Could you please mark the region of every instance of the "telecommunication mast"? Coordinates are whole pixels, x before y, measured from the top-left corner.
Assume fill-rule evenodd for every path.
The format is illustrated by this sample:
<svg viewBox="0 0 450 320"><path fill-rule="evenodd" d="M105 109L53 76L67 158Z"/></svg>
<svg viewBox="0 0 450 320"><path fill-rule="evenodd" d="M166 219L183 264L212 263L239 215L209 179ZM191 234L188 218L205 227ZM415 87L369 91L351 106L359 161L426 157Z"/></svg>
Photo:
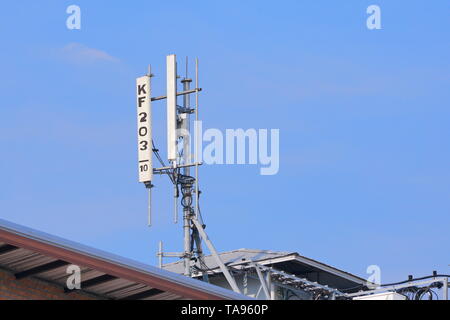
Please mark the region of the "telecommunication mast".
<svg viewBox="0 0 450 320"><path fill-rule="evenodd" d="M220 258L210 239L206 233L199 205L200 188L199 183L199 150L199 142L194 142L194 157L191 153L192 136L199 139L198 134L192 135L192 115L197 125L199 119L199 94L202 90L199 86L199 66L198 59L195 60L195 88L190 88L193 81L188 75L188 59L186 59L186 72L183 78L178 75L176 55L167 55L166 62L166 96L152 97L151 81L153 76L150 66L146 75L136 79L137 109L138 161L139 182L143 183L148 191L148 225L152 225L151 196L152 185L154 175L167 175L172 183L174 192L174 222L178 223L178 203L181 204L183 215L183 252L173 253L164 253L161 241L158 250L159 265L162 269L162 257L177 257L184 260L184 275L192 277L192 269L195 263L199 264L200 268L205 267L202 242L204 242L234 291L240 293L234 278ZM166 100L167 126L167 165L164 161L154 143L152 136L152 102ZM155 168L153 164L153 154L162 167ZM208 281L206 269L203 273L203 280ZM191 107L191 95L195 95L195 102ZM178 81L181 81L182 91L178 92ZM182 105L178 105L178 97L182 97ZM198 130L198 126L194 124L194 130Z"/></svg>

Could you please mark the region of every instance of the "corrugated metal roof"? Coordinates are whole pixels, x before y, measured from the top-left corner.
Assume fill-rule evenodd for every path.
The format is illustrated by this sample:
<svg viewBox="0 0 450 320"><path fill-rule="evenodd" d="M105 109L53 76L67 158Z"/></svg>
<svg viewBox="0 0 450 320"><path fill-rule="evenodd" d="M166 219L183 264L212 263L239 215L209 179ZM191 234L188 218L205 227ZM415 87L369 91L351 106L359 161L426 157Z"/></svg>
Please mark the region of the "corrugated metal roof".
<svg viewBox="0 0 450 320"><path fill-rule="evenodd" d="M64 287L68 275L66 271L67 264L76 264L81 267L82 275L82 289L87 292L95 294L101 297L112 299L197 299L201 298L212 299L248 299L248 297L220 287L145 264L96 249L45 233L22 226L0 219L0 266L14 273L17 277L28 276L28 275L54 283ZM90 286L83 289L83 284Z"/></svg>
<svg viewBox="0 0 450 320"><path fill-rule="evenodd" d="M225 265L236 265L250 262L251 261L255 262L262 261L269 259L278 258L296 254L295 252L280 252L264 250L246 249L240 249L224 252L219 254L221 258ZM184 271L184 259L176 262L164 265L163 269L173 272L182 274ZM205 265L210 269L217 269L219 268L213 256L209 255L204 257Z"/></svg>
<svg viewBox="0 0 450 320"><path fill-rule="evenodd" d="M250 262L256 262L262 265L271 265L275 266L279 269L290 273L304 276L312 280L322 282L326 281L329 283L323 283L331 286L335 288L348 288L352 287L356 284L365 284L366 280L352 274L312 259L302 256L296 252L290 252L274 251L251 249L240 249L231 251L220 253L220 257L224 263L229 266L237 266L247 264ZM163 268L166 270L182 274L184 271L183 259L176 262L164 265ZM204 260L207 268L216 273L220 273L219 267L212 256L205 256ZM322 277L322 281L318 279L312 279L313 276L317 277L318 272L322 275L326 275L326 277ZM199 265L199 269L206 269L204 268Z"/></svg>

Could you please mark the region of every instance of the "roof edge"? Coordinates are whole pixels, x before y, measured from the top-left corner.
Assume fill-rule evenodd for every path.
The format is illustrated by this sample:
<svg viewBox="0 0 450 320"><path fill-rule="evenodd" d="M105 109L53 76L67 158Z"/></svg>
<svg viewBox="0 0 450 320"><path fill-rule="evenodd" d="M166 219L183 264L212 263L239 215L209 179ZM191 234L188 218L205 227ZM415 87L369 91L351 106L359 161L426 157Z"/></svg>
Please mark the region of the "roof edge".
<svg viewBox="0 0 450 320"><path fill-rule="evenodd" d="M145 280L147 285L153 286L157 285L167 291L176 293L186 297L189 292L192 298L205 299L232 299L241 300L250 298L244 295L236 293L230 290L181 275L133 260L84 245L62 238L1 219L0 220L0 239L5 242L38 252L76 264L77 263L98 269L105 273L116 274L123 278L138 282ZM133 276L128 277L128 273Z"/></svg>

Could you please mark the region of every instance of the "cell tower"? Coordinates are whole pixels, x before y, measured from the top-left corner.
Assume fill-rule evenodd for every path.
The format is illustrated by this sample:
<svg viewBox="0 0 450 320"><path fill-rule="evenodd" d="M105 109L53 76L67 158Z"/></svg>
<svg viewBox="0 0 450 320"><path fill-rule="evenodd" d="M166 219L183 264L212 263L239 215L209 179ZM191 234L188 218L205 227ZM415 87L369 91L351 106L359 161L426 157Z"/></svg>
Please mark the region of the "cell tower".
<svg viewBox="0 0 450 320"><path fill-rule="evenodd" d="M167 91L165 96L152 97L151 80L153 76L150 65L146 75L136 79L137 105L138 162L139 182L143 183L148 190L148 225L152 224L151 197L153 174L163 174L168 176L174 187L174 222L178 223L178 202L181 203L183 214L183 252L177 253L164 253L160 241L158 255L160 268L164 257L178 257L184 260L184 274L192 277L192 269L195 263L199 264L200 268L206 268L202 247L202 240L205 243L234 291L241 293L232 275L222 261L206 233L199 205L199 197L201 192L199 186L199 162L198 151L199 142L195 143L194 158L191 154L191 116L194 115L197 124L199 119L199 94L202 90L199 85L198 59L195 60L195 88L191 89L192 80L188 76L188 61L186 57L186 73L184 78L178 77L176 55L167 55ZM164 162L152 139L152 102L166 100L167 106L167 152L168 166ZM162 167L153 168L153 153ZM177 91L179 78L183 89L181 93ZM195 105L191 107L191 95L195 95ZM177 104L178 96L183 98L182 106ZM208 281L207 272L203 272L203 280ZM191 168L195 168L195 177L191 172ZM199 139L199 134L193 135ZM196 125L193 130L198 130Z"/></svg>

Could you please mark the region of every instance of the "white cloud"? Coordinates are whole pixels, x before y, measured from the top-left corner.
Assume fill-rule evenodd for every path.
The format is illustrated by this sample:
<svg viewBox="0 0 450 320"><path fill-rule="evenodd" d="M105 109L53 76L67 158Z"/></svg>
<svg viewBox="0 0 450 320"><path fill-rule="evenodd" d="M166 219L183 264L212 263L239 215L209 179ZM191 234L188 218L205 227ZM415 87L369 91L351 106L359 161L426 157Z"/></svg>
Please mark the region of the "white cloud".
<svg viewBox="0 0 450 320"><path fill-rule="evenodd" d="M108 62L119 62L119 59L110 55L104 51L97 49L88 47L80 43L70 43L60 49L60 53L63 58L75 63L85 63Z"/></svg>

